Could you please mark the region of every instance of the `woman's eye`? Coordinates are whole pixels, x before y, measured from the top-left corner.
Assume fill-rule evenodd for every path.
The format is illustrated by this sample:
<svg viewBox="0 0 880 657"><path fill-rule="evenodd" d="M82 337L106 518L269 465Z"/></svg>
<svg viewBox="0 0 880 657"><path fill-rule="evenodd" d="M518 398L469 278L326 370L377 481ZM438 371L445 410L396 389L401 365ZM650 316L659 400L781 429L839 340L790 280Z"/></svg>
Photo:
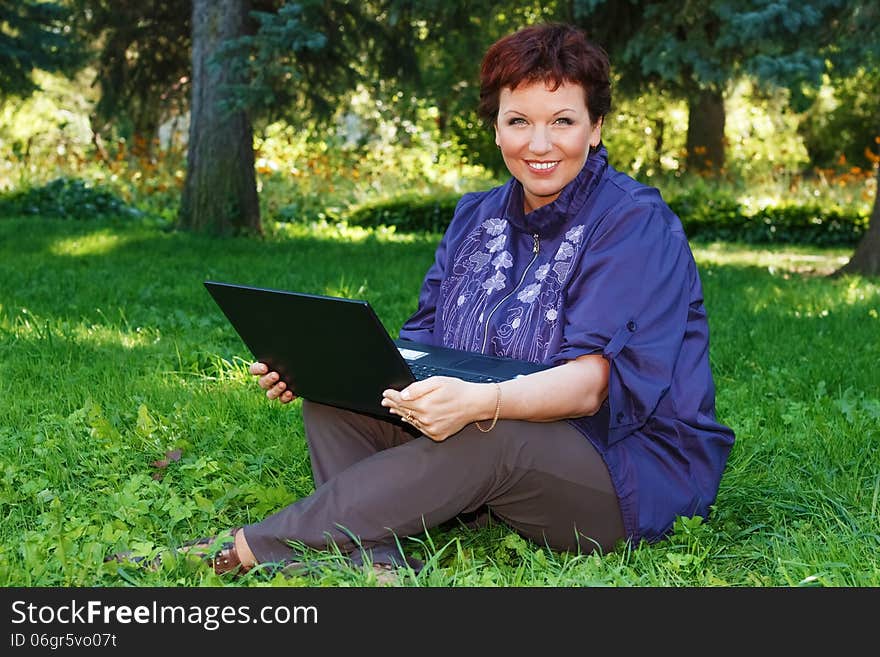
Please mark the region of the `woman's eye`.
<svg viewBox="0 0 880 657"><path fill-rule="evenodd" d="M515 118L512 118L508 121L508 125L520 125L525 124L525 120L523 118L517 117L513 117Z"/></svg>
<svg viewBox="0 0 880 657"><path fill-rule="evenodd" d="M556 120L557 125L558 124L565 125L573 125L573 120L569 118L561 117Z"/></svg>

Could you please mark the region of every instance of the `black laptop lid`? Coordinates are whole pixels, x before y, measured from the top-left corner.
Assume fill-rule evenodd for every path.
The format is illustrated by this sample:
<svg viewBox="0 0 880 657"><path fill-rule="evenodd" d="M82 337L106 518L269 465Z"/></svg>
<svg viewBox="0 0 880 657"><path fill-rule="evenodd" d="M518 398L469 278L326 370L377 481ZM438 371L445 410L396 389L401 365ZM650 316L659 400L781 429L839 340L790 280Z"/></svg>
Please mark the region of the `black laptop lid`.
<svg viewBox="0 0 880 657"><path fill-rule="evenodd" d="M216 282L206 281L205 286L257 361L265 362L280 375L294 393L303 398L340 407L387 417L389 412L380 404L385 388L403 389L414 379L391 338L367 302Z"/></svg>

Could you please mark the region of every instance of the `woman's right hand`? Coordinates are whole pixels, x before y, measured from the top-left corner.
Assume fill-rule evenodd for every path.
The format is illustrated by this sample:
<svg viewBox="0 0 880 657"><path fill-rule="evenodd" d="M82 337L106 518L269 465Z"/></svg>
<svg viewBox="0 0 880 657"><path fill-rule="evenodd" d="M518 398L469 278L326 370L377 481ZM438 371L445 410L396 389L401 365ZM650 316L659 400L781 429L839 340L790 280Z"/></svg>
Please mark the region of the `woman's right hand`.
<svg viewBox="0 0 880 657"><path fill-rule="evenodd" d="M281 404L288 403L297 397L292 391L287 389L286 384L280 380L280 375L274 371L270 371L269 367L264 363L260 362L255 362L250 365L249 371L252 375L259 376L258 384L262 389L266 390L266 396L270 399L278 399Z"/></svg>

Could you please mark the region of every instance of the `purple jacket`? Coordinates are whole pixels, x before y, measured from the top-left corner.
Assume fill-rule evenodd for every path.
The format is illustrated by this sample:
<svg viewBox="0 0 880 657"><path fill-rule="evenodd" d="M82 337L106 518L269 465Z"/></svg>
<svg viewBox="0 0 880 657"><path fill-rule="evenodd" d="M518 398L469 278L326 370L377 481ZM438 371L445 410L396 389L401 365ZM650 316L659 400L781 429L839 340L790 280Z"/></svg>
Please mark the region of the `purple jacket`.
<svg viewBox="0 0 880 657"><path fill-rule="evenodd" d="M625 528L633 542L658 540L668 532L677 516L709 515L734 437L732 430L716 422L714 387L709 361L709 334L699 275L680 222L656 191L611 168L604 147L600 147L554 202L524 215L522 185L514 179L491 190L463 195L424 280L417 310L401 329L400 338L556 365L585 354L602 354L610 363L608 397L597 415L569 420L604 457L620 501Z"/></svg>

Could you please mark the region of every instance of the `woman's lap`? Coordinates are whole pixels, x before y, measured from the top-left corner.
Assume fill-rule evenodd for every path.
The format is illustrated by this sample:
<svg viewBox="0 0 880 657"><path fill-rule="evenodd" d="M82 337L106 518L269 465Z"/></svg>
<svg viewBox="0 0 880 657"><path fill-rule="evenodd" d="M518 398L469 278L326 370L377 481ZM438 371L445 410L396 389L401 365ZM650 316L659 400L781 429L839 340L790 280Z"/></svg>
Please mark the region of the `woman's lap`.
<svg viewBox="0 0 880 657"><path fill-rule="evenodd" d="M313 468L317 468L315 493L246 528L244 535L259 561L274 561L291 556L287 541L300 542L319 549L334 541L345 552L356 552L358 547L383 553L396 538L420 533L458 516L485 508L525 537L558 550L609 550L624 533L618 505L605 464L588 440L566 422L540 423L501 420L490 434L483 434L471 425L440 444L425 437L413 438L397 425L367 416L304 402L304 414Z"/></svg>

